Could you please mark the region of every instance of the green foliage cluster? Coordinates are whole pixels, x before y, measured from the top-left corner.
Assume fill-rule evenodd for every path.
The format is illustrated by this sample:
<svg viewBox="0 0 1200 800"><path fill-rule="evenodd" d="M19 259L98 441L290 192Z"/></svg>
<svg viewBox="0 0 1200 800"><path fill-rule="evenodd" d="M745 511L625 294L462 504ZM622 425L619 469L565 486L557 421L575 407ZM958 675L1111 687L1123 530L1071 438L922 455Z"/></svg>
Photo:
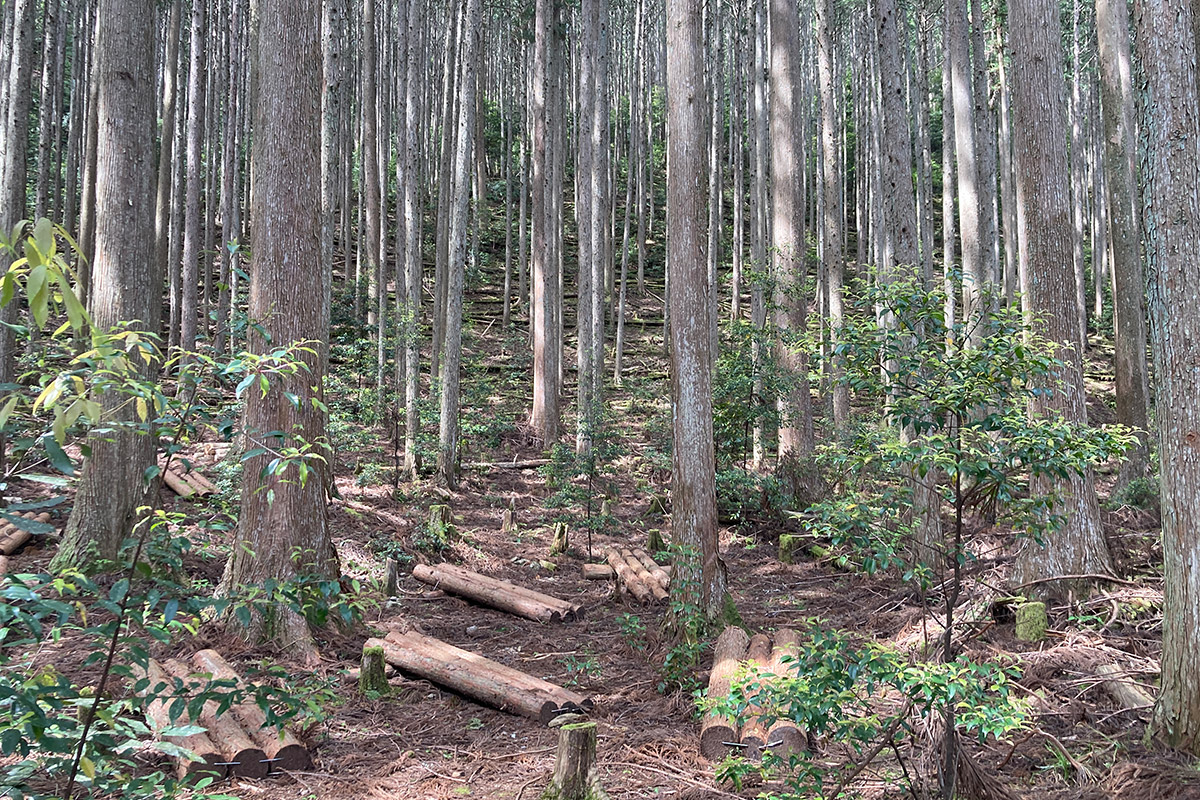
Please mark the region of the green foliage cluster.
<svg viewBox="0 0 1200 800"><path fill-rule="evenodd" d="M545 507L555 509L552 521L565 523L571 528L585 532L590 553L593 535L607 531L615 525L617 519L610 513L604 513L603 498L616 496L616 463L626 452L623 442L611 425L605 423L602 415L598 415L596 429L591 432L591 447L582 453L563 443L554 444L550 452L550 461L540 469L550 493L545 501Z"/></svg>
<svg viewBox="0 0 1200 800"><path fill-rule="evenodd" d="M899 652L871 642L859 642L844 633L822 629L819 619L807 622L807 634L794 657L784 656L785 674L774 675L755 666L745 667L734 680L728 697L702 700L702 706L739 719L758 714L768 726L781 719L791 721L811 735L850 745L858 757L881 740L895 748L914 735L911 718L944 718L951 709L961 730L979 738L1000 737L1026 726L1031 714L1031 702L1014 694L1013 684L1019 674L1015 667L974 663L964 658L942 663L914 662ZM792 753L786 761L768 749L761 768L735 756L718 767L718 775L737 784L751 770L783 774L787 786L782 798L825 796L855 765L831 766L808 752ZM886 708L881 708L882 697L890 698Z"/></svg>

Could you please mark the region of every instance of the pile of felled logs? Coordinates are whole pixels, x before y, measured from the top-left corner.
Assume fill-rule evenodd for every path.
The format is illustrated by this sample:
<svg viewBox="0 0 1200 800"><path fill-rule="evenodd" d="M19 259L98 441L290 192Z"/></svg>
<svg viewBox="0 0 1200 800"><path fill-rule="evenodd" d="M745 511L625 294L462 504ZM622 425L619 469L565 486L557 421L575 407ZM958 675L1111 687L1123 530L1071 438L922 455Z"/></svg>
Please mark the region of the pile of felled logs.
<svg viewBox="0 0 1200 800"><path fill-rule="evenodd" d="M637 601L643 604L664 603L669 597L670 568L657 564L647 552L640 548L624 548L610 547L605 554L607 564L593 565L584 565L583 574L588 579L607 579L616 578L620 587Z"/></svg>
<svg viewBox="0 0 1200 800"><path fill-rule="evenodd" d="M173 459L163 471L163 481L169 488L182 498L187 499L195 496L202 497L216 493L216 486L198 471L194 464L189 468L177 459Z"/></svg>
<svg viewBox="0 0 1200 800"><path fill-rule="evenodd" d="M221 779L229 775L260 779L275 771L308 769L312 763L309 752L289 731L268 725L263 710L253 702L231 706L225 713L219 713L217 701L211 700L205 703L198 717L189 721L207 730L189 736L167 737L169 741L198 755L202 761L178 758L177 773L180 778L193 774ZM161 730L182 724L183 720L171 721L170 710L178 687L187 695L204 686L208 679L230 681L245 687L241 678L215 650L204 650L194 654L191 666L178 660L150 661L144 674L148 681L146 692L159 696L148 707L148 714L157 730Z"/></svg>
<svg viewBox="0 0 1200 800"><path fill-rule="evenodd" d="M431 566L418 564L413 569L413 577L422 582L483 605L501 610L520 617L544 623L570 622L583 618L585 612L582 606L505 581L480 574L452 564L443 563Z"/></svg>
<svg viewBox="0 0 1200 800"><path fill-rule="evenodd" d="M416 675L494 708L534 719L546 725L557 716L568 713L584 713L593 707L590 699L536 677L420 633L392 631L385 639L370 638L364 646L364 652L374 648L382 649L385 662L403 671Z"/></svg>
<svg viewBox="0 0 1200 800"><path fill-rule="evenodd" d="M14 522L5 520L0 529L0 576L7 574L9 563L9 557L26 544L34 535L32 531L17 527ZM36 524L43 525L48 524L51 518L49 513L22 512L14 515Z"/></svg>
<svg viewBox="0 0 1200 800"><path fill-rule="evenodd" d="M769 750L784 759L792 752L799 752L804 746L805 734L794 723L781 719L767 726L752 704L740 726L738 720L709 711L701 722L700 749L702 756L713 761L719 761L729 754L740 751L742 756L752 760L760 760L764 751ZM749 637L743 629L730 625L717 639L713 664L708 685L708 698L726 697L730 692L732 681L744 665L758 671L764 682L769 682L771 675L781 675L790 669L782 660L787 655L795 656L798 646L798 637L795 631L783 628L775 633L774 644L764 633Z"/></svg>

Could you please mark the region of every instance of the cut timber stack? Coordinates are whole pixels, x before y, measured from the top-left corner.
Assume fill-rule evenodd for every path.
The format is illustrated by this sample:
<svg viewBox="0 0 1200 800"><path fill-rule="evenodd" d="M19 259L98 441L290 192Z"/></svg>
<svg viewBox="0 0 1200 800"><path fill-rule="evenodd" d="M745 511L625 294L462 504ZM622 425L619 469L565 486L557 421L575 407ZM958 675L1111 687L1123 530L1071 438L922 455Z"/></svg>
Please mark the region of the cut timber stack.
<svg viewBox="0 0 1200 800"><path fill-rule="evenodd" d="M615 573L621 586L640 603L647 604L665 602L668 597L670 577L667 569L659 565L643 550L613 547L606 552L606 561Z"/></svg>
<svg viewBox="0 0 1200 800"><path fill-rule="evenodd" d="M444 563L432 566L417 564L413 570L413 577L422 582L469 599L475 602L525 618L544 623L571 622L584 617L584 611L582 606L511 583L479 574L458 566Z"/></svg>
<svg viewBox="0 0 1200 800"><path fill-rule="evenodd" d="M778 720L768 728L755 712L762 711L759 706L752 704L748 712L755 715L742 720L739 738L736 719L709 712L702 720L700 750L705 758L716 761L737 750L742 750L742 756L752 760L759 760L767 749L784 759L804 748L804 734L789 720ZM710 673L708 697L714 699L728 696L732 680L744 663L759 672L761 683L769 683L772 677L791 671L791 665L782 661L785 656L795 656L798 644L798 635L790 629L782 629L775 634L774 649L769 638L761 633L749 639L742 629L730 626L717 638L713 667Z"/></svg>
<svg viewBox="0 0 1200 800"><path fill-rule="evenodd" d="M0 577L7 573L9 557L26 544L34 534L30 531L19 528L12 522L6 521L0 528ZM45 512L38 514L31 512L23 512L14 515L34 523L43 524L48 524L52 516Z"/></svg>
<svg viewBox="0 0 1200 800"><path fill-rule="evenodd" d="M164 483L178 495L185 499L195 496L203 497L216 492L216 487L194 467L190 469L177 460L172 460L162 474ZM160 468L164 465L160 464Z"/></svg>
<svg viewBox="0 0 1200 800"><path fill-rule="evenodd" d="M584 713L592 707L591 700L556 685L414 631L403 633L393 631L384 639L368 639L363 649L378 647L383 650L385 660L394 667L419 676L492 707L531 718L547 725L555 716L566 713Z"/></svg>
<svg viewBox="0 0 1200 800"><path fill-rule="evenodd" d="M184 737L168 737L170 741L198 755L202 760L198 762L181 757L177 766L178 776L198 773L220 778L228 774L252 778L263 778L273 771L306 769L312 765L309 753L290 732L267 725L264 713L256 704L248 703L232 706L224 713L220 713L217 700L204 703L199 716L189 721L204 728L206 732ZM169 712L177 689L189 696L210 676L212 680L228 680L244 686L244 682L219 654L206 649L192 657L201 675L196 675L188 665L172 658L161 663L151 660L144 675L148 680L147 693L163 696L150 704L148 713L156 729L161 730L181 724L181 720L172 721Z"/></svg>

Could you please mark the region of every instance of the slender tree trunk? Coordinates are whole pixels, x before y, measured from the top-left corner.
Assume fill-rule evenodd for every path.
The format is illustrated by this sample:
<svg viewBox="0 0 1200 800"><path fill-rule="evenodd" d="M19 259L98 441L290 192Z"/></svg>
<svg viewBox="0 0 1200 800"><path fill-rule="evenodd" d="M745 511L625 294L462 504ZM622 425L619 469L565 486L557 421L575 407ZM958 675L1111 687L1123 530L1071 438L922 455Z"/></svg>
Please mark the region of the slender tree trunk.
<svg viewBox="0 0 1200 800"><path fill-rule="evenodd" d="M405 471L416 480L419 471L418 444L420 421L418 405L420 387L419 328L423 267L423 254L421 245L423 209L421 199L419 130L423 113L421 97L422 51L416 44L416 38L424 23L423 5L420 1L407 3L408 43L404 138L404 151L401 157L405 160L407 176L402 184L404 193L405 263L406 275L405 307L398 320L402 326L406 375L405 390Z"/></svg>
<svg viewBox="0 0 1200 800"><path fill-rule="evenodd" d="M198 290L200 263L202 258L201 235L200 197L203 178L203 152L205 100L206 8L205 0L193 0L190 39L190 59L187 116L186 186L181 284L180 348L189 352L195 350L198 324Z"/></svg>
<svg viewBox="0 0 1200 800"><path fill-rule="evenodd" d="M804 292L807 277L803 187L805 158L800 141L792 132L803 130L804 120L801 86L803 81L798 42L799 18L795 0L770 0L770 99L772 255L775 288L776 360L793 377L796 388L780 401L779 457L810 454L814 446L814 437L806 352L785 344L781 337L785 332L793 335L805 333L807 299Z"/></svg>
<svg viewBox="0 0 1200 800"><path fill-rule="evenodd" d="M711 391L712 364L709 284L707 276L704 174L704 130L706 123L700 0L667 0L667 124L668 128L667 213L669 259L674 275L670 292L671 314L671 382L674 438L672 488L672 535L685 554L677 560L671 588L676 600L695 606L710 619L723 615L728 599L728 577L718 549Z"/></svg>
<svg viewBox="0 0 1200 800"><path fill-rule="evenodd" d="M1061 31L1056 0L1030 0L1010 7L1010 29L1013 57L1013 104L1018 204L1021 209L1018 229L1025 311L1039 332L1060 347L1057 357L1063 362L1054 392L1033 398L1032 413L1061 412L1067 421L1085 425L1087 418L1081 355L1077 347L1078 319L1074 276L1070 269L1071 226L1066 141L1060 134L1066 129L1066 90L1061 68ZM1063 479L1036 478L1032 489L1037 494L1054 493L1058 498L1054 511L1064 517L1063 526L1046 537L1044 545L1025 539L1020 548L1013 578L1019 583L1065 575L1110 574L1112 566L1101 524L1092 470ZM1039 593L1059 594L1064 587L1052 582L1039 585Z"/></svg>
<svg viewBox="0 0 1200 800"><path fill-rule="evenodd" d="M440 368L445 332L449 238L449 216L453 186L451 176L454 136L452 130L455 118L455 101L459 88L456 55L461 48L458 37L460 23L459 2L449 3L450 18L445 41L445 58L443 83L440 163L438 169L437 220L434 289L434 304L432 316L433 338L430 375L433 380L440 379Z"/></svg>
<svg viewBox="0 0 1200 800"><path fill-rule="evenodd" d="M1000 199L1001 198L1004 266L1003 284L1006 303L1010 305L1014 302L1018 281L1017 270L1018 256L1016 196L1013 169L1010 90L1008 83L1008 70L1002 54L998 59L999 119L998 128Z"/></svg>
<svg viewBox="0 0 1200 800"><path fill-rule="evenodd" d="M1114 292L1113 296L1116 400L1118 421L1139 431L1139 442L1122 468L1118 483L1144 476L1148 459L1147 439L1149 394L1146 359L1147 334L1140 222L1140 199L1136 182L1135 154L1134 101L1131 66L1128 12L1126 4L1117 0L1096 0L1096 11L1104 141L1104 167L1113 255Z"/></svg>
<svg viewBox="0 0 1200 800"><path fill-rule="evenodd" d="M1200 439L1200 396L1196 392L1195 369L1200 360L1200 342L1194 335L1197 323L1196 293L1200 278L1196 253L1200 252L1200 160L1192 143L1200 141L1200 76L1197 71L1200 23L1193 4L1184 0L1139 0L1135 5L1136 46L1139 69L1139 125L1145 145L1141 157L1143 223L1146 231L1151 343L1156 367L1156 396L1163 528L1162 532L1165 590L1161 689L1151 724L1153 733L1169 745L1195 755L1200 753L1200 637L1200 538L1195 535L1200 514L1200 460L1195 456Z"/></svg>
<svg viewBox="0 0 1200 800"><path fill-rule="evenodd" d="M103 332L123 321L138 320L145 330L156 331L161 307L159 288L161 281L153 254L154 173L152 163L154 124L154 8L147 0L101 0L94 76L98 89L97 222L90 312L96 329ZM156 437L135 429L140 422L127 395L114 391L98 397L108 416L128 425L89 436L90 454L85 461L72 512L51 568L57 571L67 567L98 569L113 568L121 543L134 532L139 507L148 502L146 471L155 462ZM158 365L138 361L144 379L151 378Z"/></svg>
<svg viewBox="0 0 1200 800"><path fill-rule="evenodd" d="M948 46L947 68L950 72L953 102L958 203L963 277L963 305L962 318L967 326L968 345L975 346L984 334L983 326L971 323L979 319L981 312L981 299L987 279L983 258L977 149L972 91L972 73L968 50L966 0L946 0L946 34Z"/></svg>

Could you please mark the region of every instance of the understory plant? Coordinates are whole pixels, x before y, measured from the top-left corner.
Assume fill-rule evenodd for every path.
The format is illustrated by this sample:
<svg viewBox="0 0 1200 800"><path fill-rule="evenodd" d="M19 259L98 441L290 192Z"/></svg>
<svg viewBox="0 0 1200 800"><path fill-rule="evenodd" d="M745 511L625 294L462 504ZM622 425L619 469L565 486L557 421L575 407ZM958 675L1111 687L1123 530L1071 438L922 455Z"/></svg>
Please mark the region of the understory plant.
<svg viewBox="0 0 1200 800"><path fill-rule="evenodd" d="M1016 306L1004 307L998 297L983 297L977 316L947 323L943 291L911 277L858 285L846 326L836 333L833 355L849 388L882 410L874 417L859 420L843 441L818 448L817 462L834 487L826 498L797 515L806 534L833 544L843 565L870 573L888 569L903 576L928 613L930 637L909 659L872 647L853 646L844 638L814 635L794 672L768 686L748 677L735 692L766 691L780 717L860 743L890 744L907 729L908 722L889 723L866 701L881 686L901 700L895 717L938 716L941 754L935 776L943 796L953 796L960 732L1002 735L1024 719L1001 688L1011 673L993 665L973 663L963 655L964 627L955 619L978 554L968 546L968 513L1039 539L1062 524L1057 497L1032 490L1038 477L1065 477L1122 454L1134 438L1121 427L1092 428L1066 420L1059 414L1032 414L1030 399L1058 390L1059 345L1039 337ZM821 770L802 758L787 774L810 783ZM827 672L826 680L845 684L812 692L814 666Z"/></svg>

